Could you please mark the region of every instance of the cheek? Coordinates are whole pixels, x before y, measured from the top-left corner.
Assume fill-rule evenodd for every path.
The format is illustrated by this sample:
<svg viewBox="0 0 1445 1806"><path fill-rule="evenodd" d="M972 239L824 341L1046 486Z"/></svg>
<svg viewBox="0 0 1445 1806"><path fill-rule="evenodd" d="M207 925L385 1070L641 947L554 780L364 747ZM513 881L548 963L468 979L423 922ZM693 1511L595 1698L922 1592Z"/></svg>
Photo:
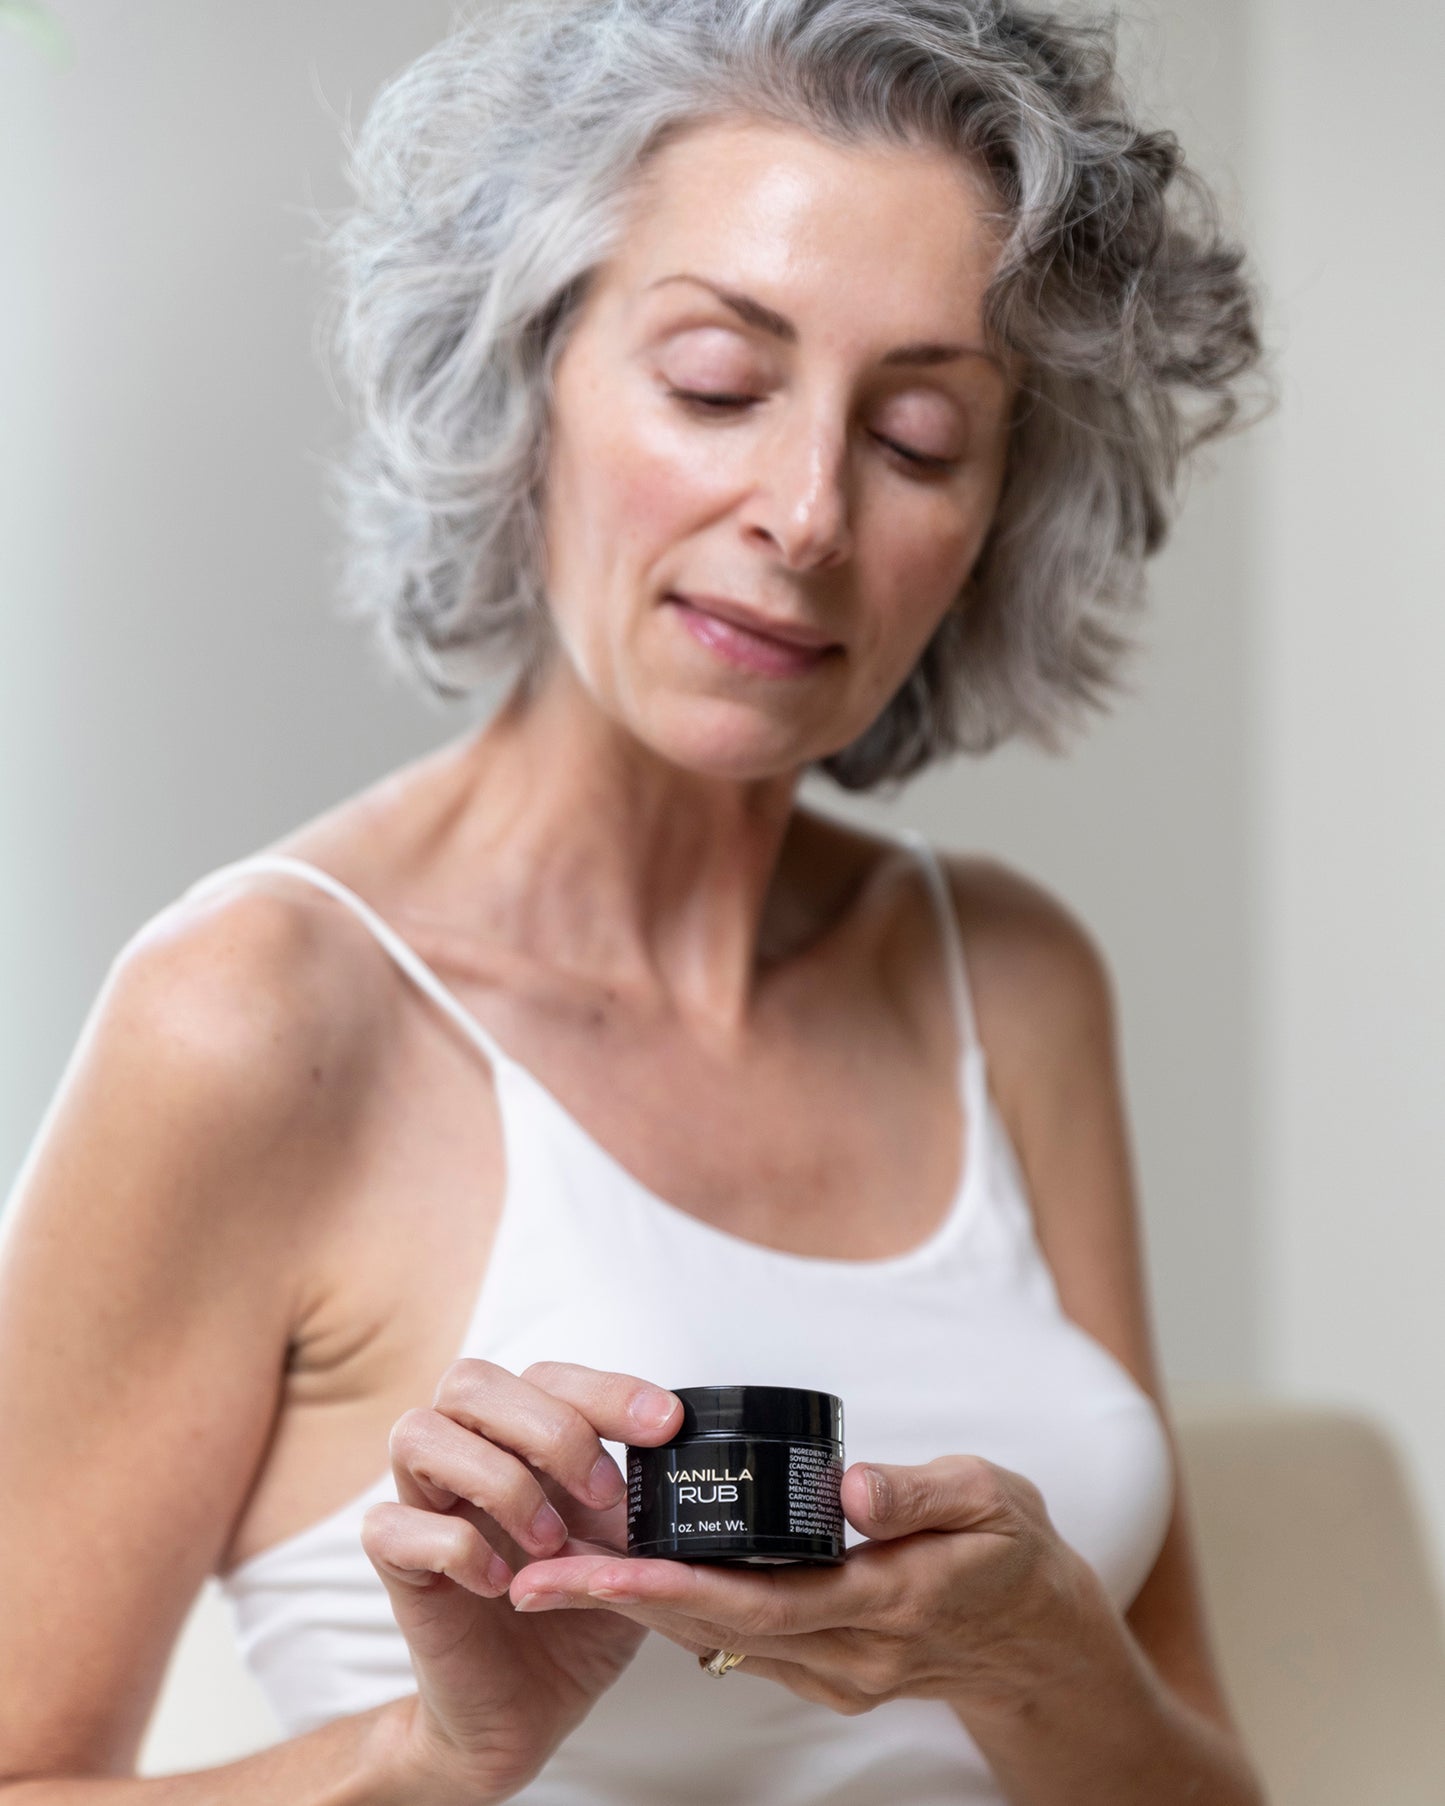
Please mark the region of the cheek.
<svg viewBox="0 0 1445 1806"><path fill-rule="evenodd" d="M614 447L609 454L610 466L605 482L607 512L604 520L613 538L645 554L667 547L697 514L706 488L693 467L669 457L652 455L634 442Z"/></svg>
<svg viewBox="0 0 1445 1806"><path fill-rule="evenodd" d="M967 577L987 533L995 501L991 470L976 462L964 471L961 489L951 493L921 494L909 534L920 565L920 573L933 587L955 592Z"/></svg>
<svg viewBox="0 0 1445 1806"><path fill-rule="evenodd" d="M677 426L642 410L611 434L604 454L611 464L612 500L618 525L625 523L642 542L659 546L699 523L729 494L731 481L725 447L716 441L700 446L696 437L689 437Z"/></svg>
<svg viewBox="0 0 1445 1806"><path fill-rule="evenodd" d="M565 569L569 582L585 575L590 586L605 571L625 575L642 570L696 523L721 488L719 464L680 436L672 424L658 417L640 397L612 378L600 382L581 364L558 380L558 412L561 422L554 437L548 492L555 500L549 512L559 570Z"/></svg>
<svg viewBox="0 0 1445 1806"><path fill-rule="evenodd" d="M630 589L646 585L679 543L707 520L713 489L702 460L680 456L668 446L646 443L638 433L613 428L579 453L557 495L565 499L556 516L565 524L567 544L556 547L568 587L581 583L591 589L603 576Z"/></svg>
<svg viewBox="0 0 1445 1806"><path fill-rule="evenodd" d="M859 573L867 593L880 599L875 612L881 634L898 650L900 662L907 666L935 631L944 612L958 596L982 537L973 523L960 517L955 509L904 508L895 506L879 517L870 533L859 535L858 549L868 568Z"/></svg>

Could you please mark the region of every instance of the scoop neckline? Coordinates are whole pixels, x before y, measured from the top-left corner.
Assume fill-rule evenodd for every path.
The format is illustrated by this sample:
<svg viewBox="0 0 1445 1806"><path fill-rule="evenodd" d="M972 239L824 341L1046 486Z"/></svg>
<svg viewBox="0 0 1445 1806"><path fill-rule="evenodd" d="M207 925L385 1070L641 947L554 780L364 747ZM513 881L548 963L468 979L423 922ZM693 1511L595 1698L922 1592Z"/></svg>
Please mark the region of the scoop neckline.
<svg viewBox="0 0 1445 1806"><path fill-rule="evenodd" d="M921 1242L896 1254L862 1258L811 1255L773 1247L711 1224L657 1192L600 1141L531 1069L504 1052L498 1070L521 1081L618 1180L664 1221L674 1222L684 1234L693 1233L731 1251L735 1257L789 1265L795 1270L868 1276L930 1265L955 1238L962 1235L976 1213L976 1198L983 1181L988 1094L985 1051L979 1042L964 1046L957 1055L962 1111L960 1173L942 1219ZM509 1167L503 1183L502 1215L512 1203L511 1138L503 1124L504 1159Z"/></svg>

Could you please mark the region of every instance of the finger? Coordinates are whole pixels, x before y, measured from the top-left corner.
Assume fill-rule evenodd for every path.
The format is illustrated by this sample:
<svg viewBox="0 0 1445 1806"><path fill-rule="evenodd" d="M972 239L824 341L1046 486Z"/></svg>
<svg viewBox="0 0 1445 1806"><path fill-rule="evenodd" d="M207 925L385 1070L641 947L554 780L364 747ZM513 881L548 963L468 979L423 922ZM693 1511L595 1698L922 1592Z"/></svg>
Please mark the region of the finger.
<svg viewBox="0 0 1445 1806"><path fill-rule="evenodd" d="M576 1586L565 1588L535 1571L537 1564L529 1564L513 1584L509 1594L516 1609L526 1613L558 1610L577 1611L609 1611L681 1643L710 1648L724 1646L754 1655L784 1656L794 1660L810 1659L841 1642L841 1633L823 1631L790 1635L768 1635L653 1604L594 1595Z"/></svg>
<svg viewBox="0 0 1445 1806"><path fill-rule="evenodd" d="M747 1656L752 1667L764 1660L786 1662L794 1667L806 1668L828 1679L846 1679L852 1645L843 1631L811 1632L789 1637L748 1634L688 1616L620 1604L606 1608L683 1647L698 1651L725 1648Z"/></svg>
<svg viewBox="0 0 1445 1806"><path fill-rule="evenodd" d="M681 1422L682 1402L672 1391L631 1374L592 1368L581 1364L545 1360L531 1363L521 1374L522 1380L542 1389L544 1395L567 1401L579 1410L604 1439L654 1446L664 1443Z"/></svg>
<svg viewBox="0 0 1445 1806"><path fill-rule="evenodd" d="M401 1503L444 1513L462 1499L488 1515L517 1546L532 1553L554 1553L568 1542L568 1526L549 1500L535 1473L512 1453L466 1429L440 1411L418 1408L404 1413L393 1426L389 1441L391 1463Z"/></svg>
<svg viewBox="0 0 1445 1806"><path fill-rule="evenodd" d="M848 1682L846 1674L826 1675L809 1663L766 1657L749 1652L745 1663L728 1670L725 1678L730 1685L740 1678L774 1683L786 1688L800 1698L842 1715L855 1716L873 1708L878 1702ZM672 1638L695 1655L711 1654L716 1645L705 1645L681 1638Z"/></svg>
<svg viewBox="0 0 1445 1806"><path fill-rule="evenodd" d="M512 1577L480 1532L465 1519L384 1500L368 1508L361 1523L361 1545L385 1585L395 1610L409 1610L417 1594L435 1589L440 1578L449 1580L471 1593L493 1599L505 1591Z"/></svg>
<svg viewBox="0 0 1445 1806"><path fill-rule="evenodd" d="M695 1652L725 1647L747 1655L756 1673L763 1659L789 1667L795 1674L807 1670L829 1684L847 1687L856 1662L859 1631L841 1628L784 1634L767 1634L652 1604L593 1595L556 1577L563 1563L531 1564L510 1589L512 1601L519 1611L608 1610ZM598 1574L605 1567L605 1559L592 1565Z"/></svg>
<svg viewBox="0 0 1445 1806"><path fill-rule="evenodd" d="M846 1675L855 1634L839 1630L823 1630L784 1635L745 1631L736 1626L661 1608L594 1600L589 1609L607 1609L682 1645L708 1649L725 1648L756 1658L782 1660L809 1668L831 1679Z"/></svg>
<svg viewBox="0 0 1445 1806"><path fill-rule="evenodd" d="M1009 1531L1044 1505L1037 1487L1025 1477L971 1454L947 1454L920 1465L872 1463L848 1468L840 1487L840 1497L848 1522L877 1540L895 1538L922 1530L955 1531L976 1530Z"/></svg>
<svg viewBox="0 0 1445 1806"><path fill-rule="evenodd" d="M822 1670L811 1661L802 1662L746 1652L747 1661L727 1671L726 1679L731 1682L738 1677L751 1677L755 1680L770 1681L782 1686L803 1699L843 1716L858 1716L874 1709L882 1701L868 1688L859 1686L846 1669ZM711 1653L711 1649L674 1638L684 1648L693 1648L696 1655Z"/></svg>
<svg viewBox="0 0 1445 1806"><path fill-rule="evenodd" d="M581 1605L600 1603L623 1611L662 1612L693 1619L730 1636L789 1638L868 1622L877 1602L880 1572L877 1562L852 1558L836 1566L739 1569L658 1559L587 1555L561 1555L530 1564L513 1589L513 1599L530 1590L558 1592Z"/></svg>
<svg viewBox="0 0 1445 1806"><path fill-rule="evenodd" d="M451 1364L438 1385L433 1407L472 1431L514 1452L530 1465L551 1476L581 1504L594 1509L615 1505L625 1496L626 1481L612 1456L603 1448L601 1438L625 1442L659 1442L679 1418L682 1406L675 1395L632 1376L565 1363L534 1362L519 1376L491 1361L464 1359Z"/></svg>
<svg viewBox="0 0 1445 1806"><path fill-rule="evenodd" d="M805 1698L833 1706L839 1698L858 1692L850 1678L849 1651L839 1635L822 1633L790 1641L779 1640L776 1648L749 1639L747 1647L704 1632L698 1625L685 1622L678 1626L660 1624L649 1627L695 1656L710 1655L721 1647L731 1649L748 1659L728 1671L728 1676L747 1674L756 1679L774 1680Z"/></svg>

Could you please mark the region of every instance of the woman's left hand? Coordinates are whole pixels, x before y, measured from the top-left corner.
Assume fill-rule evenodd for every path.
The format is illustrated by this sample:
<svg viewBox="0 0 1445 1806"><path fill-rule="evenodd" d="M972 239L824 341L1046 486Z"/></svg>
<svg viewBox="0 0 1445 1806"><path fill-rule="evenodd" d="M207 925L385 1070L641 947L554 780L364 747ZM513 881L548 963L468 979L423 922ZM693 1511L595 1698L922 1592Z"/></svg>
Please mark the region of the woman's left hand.
<svg viewBox="0 0 1445 1806"><path fill-rule="evenodd" d="M846 1518L870 1539L853 1546L840 1566L745 1569L658 1559L574 1555L528 1562L509 1589L518 1609L550 1609L520 1603L530 1594L564 1608L614 1610L696 1653L722 1648L747 1654L737 1671L777 1681L803 1697L853 1716L894 1698L933 1698L1006 1710L1084 1655L1087 1615L1099 1592L1093 1571L1053 1528L1040 1491L1028 1478L972 1455L943 1455L919 1466L856 1464L842 1476L841 1499ZM877 1512L870 1502L869 1471L886 1482Z"/></svg>

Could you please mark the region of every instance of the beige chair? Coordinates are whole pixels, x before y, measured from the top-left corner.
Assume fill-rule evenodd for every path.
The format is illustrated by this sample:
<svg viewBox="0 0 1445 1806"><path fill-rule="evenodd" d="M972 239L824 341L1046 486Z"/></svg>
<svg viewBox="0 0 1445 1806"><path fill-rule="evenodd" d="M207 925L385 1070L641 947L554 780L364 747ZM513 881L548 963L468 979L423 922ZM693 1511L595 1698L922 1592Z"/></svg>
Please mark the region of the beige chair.
<svg viewBox="0 0 1445 1806"><path fill-rule="evenodd" d="M1401 1456L1379 1424L1353 1412L1260 1401L1177 1407L1181 1450L1220 1658L1239 1725L1268 1785L1270 1806L1445 1806L1445 1622L1437 1566Z"/></svg>

